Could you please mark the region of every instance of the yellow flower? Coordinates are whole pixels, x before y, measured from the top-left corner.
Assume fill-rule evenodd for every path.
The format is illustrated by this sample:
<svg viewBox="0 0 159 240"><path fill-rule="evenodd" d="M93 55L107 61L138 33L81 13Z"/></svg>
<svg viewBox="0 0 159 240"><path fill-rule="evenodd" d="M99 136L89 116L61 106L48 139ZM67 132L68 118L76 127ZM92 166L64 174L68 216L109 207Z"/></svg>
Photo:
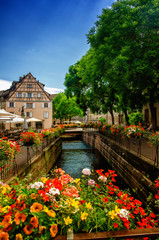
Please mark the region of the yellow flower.
<svg viewBox="0 0 159 240"><path fill-rule="evenodd" d="M118 215L119 214L121 209L119 209L116 205L115 207L115 211Z"/></svg>
<svg viewBox="0 0 159 240"><path fill-rule="evenodd" d="M44 204L44 206L43 211L47 213L49 210Z"/></svg>
<svg viewBox="0 0 159 240"><path fill-rule="evenodd" d="M92 209L93 208L91 203L89 202L90 203L86 203L86 208L88 209Z"/></svg>
<svg viewBox="0 0 159 240"><path fill-rule="evenodd" d="M79 208L79 201L75 201L75 199L73 199L71 203L72 206L76 208Z"/></svg>
<svg viewBox="0 0 159 240"><path fill-rule="evenodd" d="M46 177L42 177L41 180L41 181L45 184L48 179Z"/></svg>
<svg viewBox="0 0 159 240"><path fill-rule="evenodd" d="M67 218L64 218L65 224L67 225L71 224L73 220L68 216Z"/></svg>
<svg viewBox="0 0 159 240"><path fill-rule="evenodd" d="M109 214L113 220L115 217L117 217L117 214L119 214L121 209L120 209L116 206L115 205L115 210L110 211Z"/></svg>
<svg viewBox="0 0 159 240"><path fill-rule="evenodd" d="M113 219L117 216L115 210L111 210L113 211L109 211L109 216L110 214L111 219Z"/></svg>
<svg viewBox="0 0 159 240"><path fill-rule="evenodd" d="M81 219L82 221L87 219L88 213L84 212L81 212Z"/></svg>
<svg viewBox="0 0 159 240"><path fill-rule="evenodd" d="M80 177L78 180L77 178L74 180L76 184L80 183L80 179L81 181Z"/></svg>
<svg viewBox="0 0 159 240"><path fill-rule="evenodd" d="M1 211L4 213L8 213L8 210L12 207L8 206L4 206L6 207L3 207Z"/></svg>

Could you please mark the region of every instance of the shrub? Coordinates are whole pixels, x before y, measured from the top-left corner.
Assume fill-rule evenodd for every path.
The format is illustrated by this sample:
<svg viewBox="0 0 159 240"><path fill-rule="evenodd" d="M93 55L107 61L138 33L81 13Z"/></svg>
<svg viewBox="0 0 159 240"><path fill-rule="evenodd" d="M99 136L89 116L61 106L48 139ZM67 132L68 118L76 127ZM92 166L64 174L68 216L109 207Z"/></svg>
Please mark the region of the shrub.
<svg viewBox="0 0 159 240"><path fill-rule="evenodd" d="M128 115L129 117L129 121L131 125L138 125L140 122L141 124L142 125L144 121L143 120L143 114L138 111L136 112L134 112Z"/></svg>

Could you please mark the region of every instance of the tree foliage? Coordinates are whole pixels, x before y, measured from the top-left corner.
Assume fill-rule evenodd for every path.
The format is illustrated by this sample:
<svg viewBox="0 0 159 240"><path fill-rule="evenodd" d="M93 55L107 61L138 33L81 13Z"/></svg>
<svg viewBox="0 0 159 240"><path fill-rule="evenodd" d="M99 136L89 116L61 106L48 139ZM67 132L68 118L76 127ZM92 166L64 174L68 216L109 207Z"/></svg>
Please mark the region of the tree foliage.
<svg viewBox="0 0 159 240"><path fill-rule="evenodd" d="M103 9L102 15L98 17L98 20L90 30L87 36L88 43L90 44L90 49L74 66L76 70L76 84L71 80L74 76L70 70L69 73L69 78L67 74L64 82L68 92L72 88L75 95L80 102L80 96L82 95L87 106L91 108L92 111L101 110L107 112L113 113L113 110L124 112L128 124L129 123L128 112L130 110L141 110L144 104L149 104L151 112L153 129L155 126L155 111L154 104L159 101L159 1L155 0L117 0L117 2L113 3L111 8Z"/></svg>
<svg viewBox="0 0 159 240"><path fill-rule="evenodd" d="M54 98L53 103L53 117L57 119L60 119L61 121L65 119L69 119L71 122L71 118L75 116L83 116L83 112L77 104L76 101L76 97L72 97L68 98L67 97L64 93L60 93Z"/></svg>

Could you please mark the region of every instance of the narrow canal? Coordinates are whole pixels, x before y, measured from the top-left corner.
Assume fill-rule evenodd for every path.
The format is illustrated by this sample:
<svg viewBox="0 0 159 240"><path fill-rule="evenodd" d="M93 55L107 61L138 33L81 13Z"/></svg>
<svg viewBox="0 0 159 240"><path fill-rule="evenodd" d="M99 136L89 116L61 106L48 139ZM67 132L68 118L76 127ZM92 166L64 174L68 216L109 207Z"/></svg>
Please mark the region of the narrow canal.
<svg viewBox="0 0 159 240"><path fill-rule="evenodd" d="M62 146L62 152L55 164L55 166L62 168L66 173L70 174L73 178L77 178L81 177L81 173L84 167L85 168L89 168L90 170L94 169L102 169L107 170L109 167L100 154L100 153L95 150L88 145L81 141L63 141Z"/></svg>
<svg viewBox="0 0 159 240"><path fill-rule="evenodd" d="M82 141L77 140L75 141L63 141L62 146L62 152L60 156L54 165L53 168L56 166L59 168L61 168L67 173L71 175L71 177L75 178L79 178L81 177L83 168L89 168L90 170L103 169L106 171L109 169L113 169L112 168L99 152L99 151L94 149ZM123 180L118 177L116 179L117 181L117 185L121 188L128 188L128 187L123 181Z"/></svg>

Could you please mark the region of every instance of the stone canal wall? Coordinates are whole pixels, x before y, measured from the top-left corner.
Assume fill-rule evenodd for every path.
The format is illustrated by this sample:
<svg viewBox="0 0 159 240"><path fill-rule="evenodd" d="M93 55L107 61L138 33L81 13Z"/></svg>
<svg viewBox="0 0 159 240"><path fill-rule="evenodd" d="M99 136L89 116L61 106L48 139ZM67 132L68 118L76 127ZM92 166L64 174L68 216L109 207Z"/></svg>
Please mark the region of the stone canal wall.
<svg viewBox="0 0 159 240"><path fill-rule="evenodd" d="M147 201L147 197L148 197L150 193L156 193L156 191L154 183L144 175L143 176L142 172L133 166L132 163L136 162L136 164L140 165L143 167L143 171L147 168L149 167L149 171L154 171L154 167L149 164L145 163L139 158L120 146L118 144L104 136L98 133L92 132L83 132L82 138L84 142L88 144L92 147L98 150L102 155L109 163L116 172L125 182L127 184L133 189L134 189L136 194L140 200L144 202L146 205Z"/></svg>
<svg viewBox="0 0 159 240"><path fill-rule="evenodd" d="M27 182L29 182L37 180L42 176L48 174L48 173L59 156L62 150L62 139L59 137L41 152L40 152L38 156L33 157L29 163L30 164L26 164L18 173L16 177L17 177L20 179L24 179L25 177L27 178ZM7 183L11 183L9 182L14 181L15 178L14 177L10 179L9 180Z"/></svg>

